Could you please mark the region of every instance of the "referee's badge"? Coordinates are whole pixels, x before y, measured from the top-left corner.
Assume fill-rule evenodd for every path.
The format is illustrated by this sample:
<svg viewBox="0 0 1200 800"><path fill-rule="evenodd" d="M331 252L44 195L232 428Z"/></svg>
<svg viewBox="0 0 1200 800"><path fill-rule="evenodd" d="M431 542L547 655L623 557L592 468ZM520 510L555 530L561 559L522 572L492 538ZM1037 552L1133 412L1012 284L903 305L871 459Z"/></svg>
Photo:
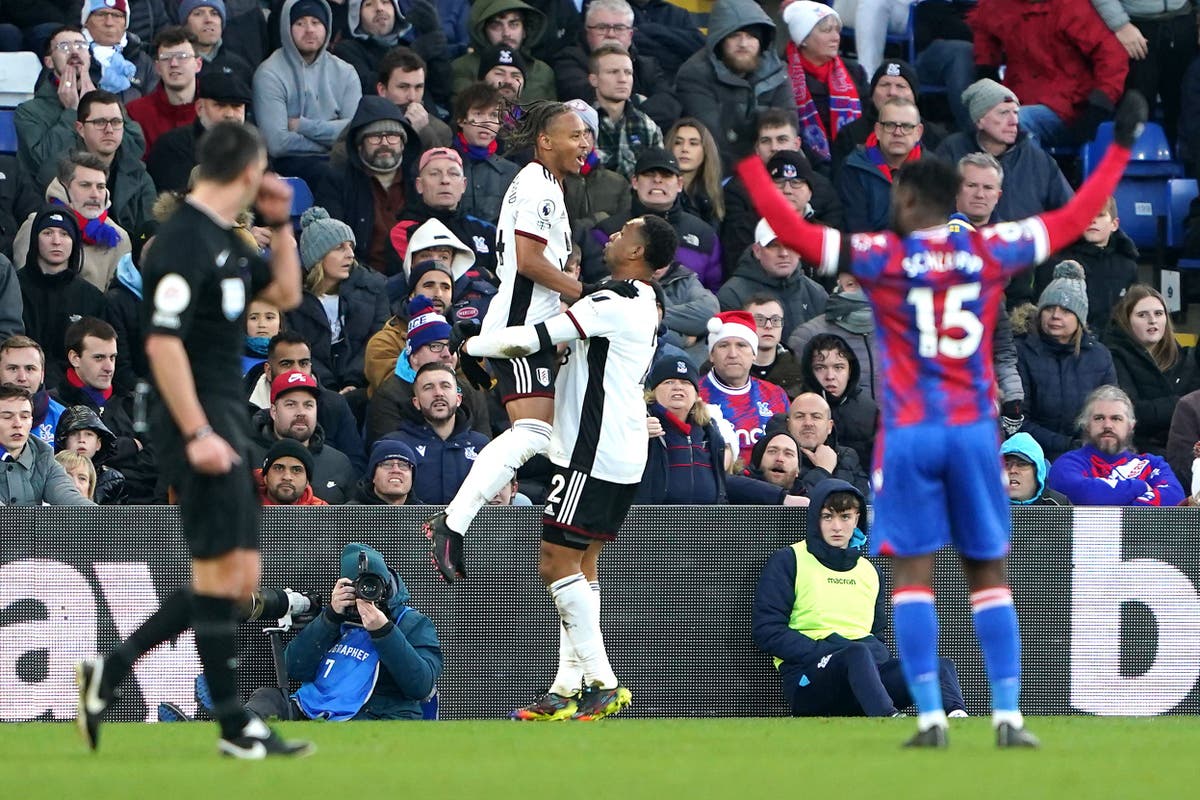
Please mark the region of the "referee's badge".
<svg viewBox="0 0 1200 800"><path fill-rule="evenodd" d="M221 306L223 315L231 322L237 320L241 315L245 306L245 284L241 278L227 278L220 281L221 295Z"/></svg>

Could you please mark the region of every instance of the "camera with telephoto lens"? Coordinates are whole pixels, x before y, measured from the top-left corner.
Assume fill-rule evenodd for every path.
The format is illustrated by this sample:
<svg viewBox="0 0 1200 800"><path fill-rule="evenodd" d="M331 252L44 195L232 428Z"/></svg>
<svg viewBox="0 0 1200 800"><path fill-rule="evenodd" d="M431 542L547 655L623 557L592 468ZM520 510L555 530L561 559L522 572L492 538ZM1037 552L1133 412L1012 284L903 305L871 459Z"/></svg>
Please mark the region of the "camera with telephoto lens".
<svg viewBox="0 0 1200 800"><path fill-rule="evenodd" d="M315 595L290 589L261 588L251 595L251 607L246 620L256 620L262 618L275 618L279 620L280 627L289 628L293 625L302 626L316 617L322 609L320 598Z"/></svg>

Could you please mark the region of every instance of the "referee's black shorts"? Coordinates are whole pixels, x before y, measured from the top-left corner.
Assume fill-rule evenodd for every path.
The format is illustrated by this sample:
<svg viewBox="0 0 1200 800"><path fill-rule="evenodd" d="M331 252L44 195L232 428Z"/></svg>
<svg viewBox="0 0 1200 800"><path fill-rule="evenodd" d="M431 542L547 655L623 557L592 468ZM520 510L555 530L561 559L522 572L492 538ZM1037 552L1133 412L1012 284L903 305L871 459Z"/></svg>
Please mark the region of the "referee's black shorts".
<svg viewBox="0 0 1200 800"><path fill-rule="evenodd" d="M538 351L528 356L511 359L487 359L497 381L497 386L502 403L527 397L554 398L554 383L558 358L556 349L552 346Z"/></svg>
<svg viewBox="0 0 1200 800"><path fill-rule="evenodd" d="M258 550L259 546L260 505L250 469L244 462L223 475L202 475L187 467L179 470L172 481L179 502L182 527L192 557L196 559L216 558L236 549Z"/></svg>
<svg viewBox="0 0 1200 800"><path fill-rule="evenodd" d="M543 511L543 541L584 551L594 541L606 542L615 540L632 504L638 488L638 484L621 484L604 481L572 468L555 465Z"/></svg>

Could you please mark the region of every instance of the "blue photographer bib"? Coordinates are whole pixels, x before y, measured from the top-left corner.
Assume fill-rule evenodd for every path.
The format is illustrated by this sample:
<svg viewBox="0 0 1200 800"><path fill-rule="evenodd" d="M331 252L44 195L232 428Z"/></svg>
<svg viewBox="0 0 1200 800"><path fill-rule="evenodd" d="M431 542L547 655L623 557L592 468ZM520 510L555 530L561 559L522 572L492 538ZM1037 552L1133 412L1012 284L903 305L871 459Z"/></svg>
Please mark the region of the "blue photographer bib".
<svg viewBox="0 0 1200 800"><path fill-rule="evenodd" d="M369 632L359 626L343 625L341 638L328 650L320 663L314 680L304 684L293 696L308 718L341 721L353 719L370 697L379 674L379 657Z"/></svg>

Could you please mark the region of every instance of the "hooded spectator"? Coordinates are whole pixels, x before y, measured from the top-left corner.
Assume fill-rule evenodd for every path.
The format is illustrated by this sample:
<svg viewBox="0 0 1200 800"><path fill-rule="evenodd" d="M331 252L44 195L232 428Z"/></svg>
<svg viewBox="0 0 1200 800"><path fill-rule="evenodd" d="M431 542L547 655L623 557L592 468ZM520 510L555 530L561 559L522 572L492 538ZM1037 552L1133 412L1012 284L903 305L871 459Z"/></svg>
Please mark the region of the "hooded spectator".
<svg viewBox="0 0 1200 800"><path fill-rule="evenodd" d="M1049 467L1041 447L1029 433L1020 432L1003 441L1000 452L1004 463L1005 480L1008 496L1012 505L1035 505L1068 506L1072 503L1066 496L1047 487L1046 483Z"/></svg>

